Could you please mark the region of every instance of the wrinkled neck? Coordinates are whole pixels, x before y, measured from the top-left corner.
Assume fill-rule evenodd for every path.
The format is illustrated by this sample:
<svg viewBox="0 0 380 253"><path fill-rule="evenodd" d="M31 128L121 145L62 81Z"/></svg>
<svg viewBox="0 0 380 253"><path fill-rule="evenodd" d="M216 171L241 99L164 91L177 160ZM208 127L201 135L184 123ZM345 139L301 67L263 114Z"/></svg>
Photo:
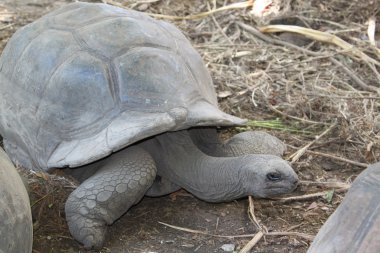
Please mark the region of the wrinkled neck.
<svg viewBox="0 0 380 253"><path fill-rule="evenodd" d="M245 178L240 174L239 165L239 160L233 157L212 157L205 154L198 149L193 143L186 130L181 132L169 133L156 137L160 150L151 153L157 163L158 174L177 184L201 199L212 202L218 202L227 201L242 197L246 195L241 180Z"/></svg>
<svg viewBox="0 0 380 253"><path fill-rule="evenodd" d="M235 158L218 158L206 156L205 155L201 156L187 153L186 164L183 168L185 177L178 178L181 182L181 186L199 198L211 202L220 202L233 200L245 196L244 185L239 174L239 170L234 168Z"/></svg>

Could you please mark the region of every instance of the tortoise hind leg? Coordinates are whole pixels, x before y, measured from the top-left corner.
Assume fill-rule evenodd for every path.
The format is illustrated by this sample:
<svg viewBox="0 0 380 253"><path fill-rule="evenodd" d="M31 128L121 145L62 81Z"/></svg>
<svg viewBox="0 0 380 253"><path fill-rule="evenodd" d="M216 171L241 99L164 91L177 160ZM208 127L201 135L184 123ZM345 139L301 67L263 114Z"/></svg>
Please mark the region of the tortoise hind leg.
<svg viewBox="0 0 380 253"><path fill-rule="evenodd" d="M69 227L71 233L75 239L84 244L85 248L97 248L101 247L104 241L107 225L111 224L142 198L147 190L153 182L156 175L156 169L155 164L151 156L145 151L138 147L130 147L112 155L104 161L102 165L96 173L80 184L78 188L72 192L67 201L65 207L66 217Z"/></svg>

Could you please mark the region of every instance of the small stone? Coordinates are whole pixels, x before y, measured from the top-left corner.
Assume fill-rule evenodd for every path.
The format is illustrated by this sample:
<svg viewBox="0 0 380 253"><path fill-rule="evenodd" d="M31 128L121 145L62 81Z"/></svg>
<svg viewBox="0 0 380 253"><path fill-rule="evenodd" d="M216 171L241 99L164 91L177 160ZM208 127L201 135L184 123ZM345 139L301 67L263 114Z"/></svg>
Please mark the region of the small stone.
<svg viewBox="0 0 380 253"><path fill-rule="evenodd" d="M140 5L137 7L138 12L139 11L146 11L149 7L150 6L146 3L144 3Z"/></svg>
<svg viewBox="0 0 380 253"><path fill-rule="evenodd" d="M235 248L235 245L233 244L225 244L220 247L223 251L228 252L233 252Z"/></svg>
<svg viewBox="0 0 380 253"><path fill-rule="evenodd" d="M192 244L183 244L180 246L187 248L192 248L195 246Z"/></svg>
<svg viewBox="0 0 380 253"><path fill-rule="evenodd" d="M306 210L310 210L313 209L318 208L318 206L316 202L313 202L313 204L312 202Z"/></svg>

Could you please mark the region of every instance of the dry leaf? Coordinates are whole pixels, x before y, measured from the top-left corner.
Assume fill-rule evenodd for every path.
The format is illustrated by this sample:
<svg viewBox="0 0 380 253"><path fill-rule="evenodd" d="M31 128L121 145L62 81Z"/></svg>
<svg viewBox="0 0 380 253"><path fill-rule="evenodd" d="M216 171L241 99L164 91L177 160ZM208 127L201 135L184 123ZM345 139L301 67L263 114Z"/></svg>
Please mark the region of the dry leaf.
<svg viewBox="0 0 380 253"><path fill-rule="evenodd" d="M7 23L12 21L13 19L14 14L15 13L11 12L3 6L0 6L0 22L4 22Z"/></svg>
<svg viewBox="0 0 380 253"><path fill-rule="evenodd" d="M219 97L217 98L224 98L228 97L232 95L232 92L230 91L220 91L222 92L218 92L217 96Z"/></svg>
<svg viewBox="0 0 380 253"><path fill-rule="evenodd" d="M318 206L316 202L313 202L313 204L312 202L306 210L310 210L318 208Z"/></svg>
<svg viewBox="0 0 380 253"><path fill-rule="evenodd" d="M277 15L279 13L280 7L280 1L270 0L256 0L253 4L252 10L249 12L253 15L257 17L263 17L273 14Z"/></svg>
<svg viewBox="0 0 380 253"><path fill-rule="evenodd" d="M371 17L370 19L369 17L368 24L367 35L368 35L370 43L372 46L376 46L375 36L376 24L376 17Z"/></svg>
<svg viewBox="0 0 380 253"><path fill-rule="evenodd" d="M49 179L49 175L47 173L43 172L37 172L34 174L38 177L43 179L47 181Z"/></svg>

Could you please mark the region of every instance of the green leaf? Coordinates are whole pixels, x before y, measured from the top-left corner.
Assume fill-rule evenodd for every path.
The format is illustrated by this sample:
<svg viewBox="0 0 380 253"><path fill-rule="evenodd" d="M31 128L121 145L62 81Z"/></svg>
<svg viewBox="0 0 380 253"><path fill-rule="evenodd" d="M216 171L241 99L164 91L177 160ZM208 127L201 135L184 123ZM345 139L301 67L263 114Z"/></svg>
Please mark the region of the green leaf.
<svg viewBox="0 0 380 253"><path fill-rule="evenodd" d="M334 193L334 190L330 190L332 191L328 191L325 195L324 197L326 201L330 204L331 204Z"/></svg>

